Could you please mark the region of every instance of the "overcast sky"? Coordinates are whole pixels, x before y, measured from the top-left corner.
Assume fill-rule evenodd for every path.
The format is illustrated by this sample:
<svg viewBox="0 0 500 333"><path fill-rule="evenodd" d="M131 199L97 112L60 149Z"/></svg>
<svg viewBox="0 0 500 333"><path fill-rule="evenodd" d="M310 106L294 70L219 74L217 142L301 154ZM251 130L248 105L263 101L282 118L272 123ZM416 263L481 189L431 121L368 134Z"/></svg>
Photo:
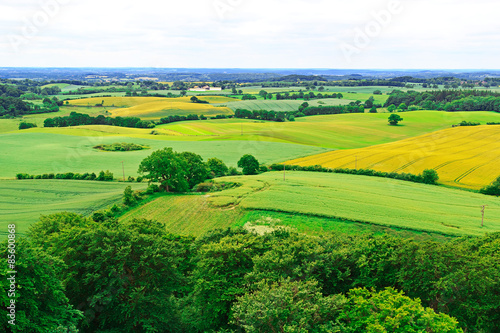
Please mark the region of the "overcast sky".
<svg viewBox="0 0 500 333"><path fill-rule="evenodd" d="M20 66L39 67L179 67L230 68L353 68L410 69L499 69L500 41L500 2L496 0L302 0L189 0L183 1L123 0L119 1L93 0L2 0L0 6L0 67Z"/></svg>

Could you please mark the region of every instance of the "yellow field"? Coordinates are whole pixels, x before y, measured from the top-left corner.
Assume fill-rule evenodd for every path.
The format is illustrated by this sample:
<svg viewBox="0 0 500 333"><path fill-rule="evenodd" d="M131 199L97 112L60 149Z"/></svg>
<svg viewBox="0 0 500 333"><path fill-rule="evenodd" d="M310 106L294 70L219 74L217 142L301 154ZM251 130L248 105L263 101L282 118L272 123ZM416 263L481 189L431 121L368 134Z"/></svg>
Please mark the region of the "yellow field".
<svg viewBox="0 0 500 333"><path fill-rule="evenodd" d="M417 174L426 169L433 169L437 171L440 177L439 183L463 188L478 189L491 183L500 173L500 126L488 126L460 127L447 129L405 140L364 148L330 152L289 161L286 163L304 166L317 165L332 168L364 168L387 172L410 173Z"/></svg>
<svg viewBox="0 0 500 333"><path fill-rule="evenodd" d="M97 98L80 99L69 101L70 105L79 106L94 106L103 102L105 107L115 107L119 108L111 111L113 116L135 116L150 120L159 119L171 115L184 115L193 114L210 116L213 115L224 114L228 115L233 114L232 110L226 107L215 107L209 104L191 103L190 97L176 98L146 97L95 97ZM210 103L224 103L234 101L236 99L220 96L204 96L199 98Z"/></svg>

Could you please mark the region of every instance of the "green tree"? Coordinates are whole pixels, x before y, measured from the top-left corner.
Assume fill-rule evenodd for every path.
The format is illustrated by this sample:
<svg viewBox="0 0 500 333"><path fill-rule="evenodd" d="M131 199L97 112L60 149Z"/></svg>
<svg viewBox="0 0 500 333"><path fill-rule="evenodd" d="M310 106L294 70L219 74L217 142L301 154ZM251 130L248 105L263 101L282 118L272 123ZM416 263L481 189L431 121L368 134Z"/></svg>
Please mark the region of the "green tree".
<svg viewBox="0 0 500 333"><path fill-rule="evenodd" d="M187 91L185 90L181 90L180 94L182 97L186 95L187 93Z"/></svg>
<svg viewBox="0 0 500 333"><path fill-rule="evenodd" d="M299 109L299 112L303 110L308 107L309 107L309 103L305 102L300 105L298 111Z"/></svg>
<svg viewBox="0 0 500 333"><path fill-rule="evenodd" d="M393 112L396 110L396 106L393 104L392 104L388 107L388 111L392 113Z"/></svg>
<svg viewBox="0 0 500 333"><path fill-rule="evenodd" d="M228 168L224 163L222 160L215 158L211 158L207 160L207 165L209 169L213 176L214 177L221 177L226 176L228 172Z"/></svg>
<svg viewBox="0 0 500 333"><path fill-rule="evenodd" d="M123 203L127 206L132 206L137 202L135 197L131 186L127 186L124 191L123 199Z"/></svg>
<svg viewBox="0 0 500 333"><path fill-rule="evenodd" d="M110 332L158 332L158 327L167 332L179 332L179 311L174 298L174 294L181 297L187 292L186 288L188 284L185 278L186 260L190 260L188 252L194 239L173 236L166 233L164 224L145 220L136 220L120 224L113 222L96 223L88 219L83 225L67 225L55 233L49 233L52 244L38 244L59 257L64 261L62 277L66 285L67 294L72 304L76 304L84 313L83 332L105 331ZM46 217L45 226L50 225L52 217ZM41 239L40 235L35 235L35 239ZM57 214L54 218L58 220Z"/></svg>
<svg viewBox="0 0 500 333"><path fill-rule="evenodd" d="M187 181L190 189L199 183L203 182L208 178L209 174L209 170L207 166L203 161L203 159L201 156L191 152L183 152L177 155L184 160L187 166L185 170Z"/></svg>
<svg viewBox="0 0 500 333"><path fill-rule="evenodd" d="M2 318L0 324L0 331L18 333L27 332L40 333L61 331L62 332L77 332L76 328L78 323L83 317L82 313L71 306L64 292L61 276L61 270L64 264L61 260L32 245L25 237L17 237L15 245L15 274L7 273L13 270L8 267L7 255L12 255L6 241L2 242L0 252L2 259L0 266L1 275L0 286L1 295L0 300L1 305L0 314ZM7 322L13 318L8 316L11 310L6 307L12 307L11 300L15 300L15 326ZM16 288L11 288L11 281L15 284ZM12 289L14 290L14 294L9 295ZM14 276L14 280L8 280Z"/></svg>
<svg viewBox="0 0 500 333"><path fill-rule="evenodd" d="M143 176L151 182L160 182L160 188L168 192L184 192L188 190L189 186L186 171L188 168L186 161L173 151L172 148L166 148L153 152L152 154L143 160L139 166L138 173L146 175Z"/></svg>
<svg viewBox="0 0 500 333"><path fill-rule="evenodd" d="M394 125L394 126L398 124L398 122L402 121L404 119L397 114L391 114L388 119L390 125Z"/></svg>
<svg viewBox="0 0 500 333"><path fill-rule="evenodd" d="M238 167L243 169L243 174L246 175L254 175L258 173L259 167L259 162L254 156L247 154L243 156L240 159L237 164Z"/></svg>
<svg viewBox="0 0 500 333"><path fill-rule="evenodd" d="M369 100L366 100L365 104L365 108L372 108L374 103L374 98L375 97L371 96L367 99Z"/></svg>
<svg viewBox="0 0 500 333"><path fill-rule="evenodd" d="M423 182L426 184L437 184L438 179L439 181L439 176L437 172L433 169L427 169L422 172Z"/></svg>
<svg viewBox="0 0 500 333"><path fill-rule="evenodd" d="M369 113L377 113L377 108L374 106L372 106L369 111Z"/></svg>
<svg viewBox="0 0 500 333"><path fill-rule="evenodd" d="M268 94L265 90L261 90L259 93L259 94L262 98L267 99L267 96Z"/></svg>
<svg viewBox="0 0 500 333"><path fill-rule="evenodd" d="M199 100L196 96L192 96L190 99L192 103L196 103L200 101Z"/></svg>
<svg viewBox="0 0 500 333"><path fill-rule="evenodd" d="M398 109L403 110L407 110L408 108L408 107L405 103L401 103L398 107Z"/></svg>
<svg viewBox="0 0 500 333"><path fill-rule="evenodd" d="M370 291L363 288L354 289L349 292L348 302L340 315L340 320L345 321L350 332L399 332L403 333L410 332L460 333L463 332L458 326L457 320L441 313L437 314L432 309L423 307L418 299L414 300L408 297L392 288L387 288L380 292Z"/></svg>
<svg viewBox="0 0 500 333"><path fill-rule="evenodd" d="M480 190L480 193L489 195L500 196L500 175L498 178L489 185L484 187Z"/></svg>
<svg viewBox="0 0 500 333"><path fill-rule="evenodd" d="M309 281L305 282L300 281L292 282L286 280L269 286L264 283L260 283L260 290L253 293L249 293L239 298L233 306L233 323L242 328L248 333L287 332L309 332L314 333L325 332L339 332L340 328L335 321L345 302L345 297L341 295L324 297L321 293L316 282Z"/></svg>

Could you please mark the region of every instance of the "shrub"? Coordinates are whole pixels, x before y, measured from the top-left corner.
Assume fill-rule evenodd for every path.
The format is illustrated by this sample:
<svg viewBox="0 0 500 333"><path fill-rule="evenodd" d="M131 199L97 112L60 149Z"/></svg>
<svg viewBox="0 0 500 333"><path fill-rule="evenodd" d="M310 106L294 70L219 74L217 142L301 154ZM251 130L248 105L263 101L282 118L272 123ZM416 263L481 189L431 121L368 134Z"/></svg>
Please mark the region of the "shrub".
<svg viewBox="0 0 500 333"><path fill-rule="evenodd" d="M151 186L150 184L146 190L146 194L154 194L155 192L159 192L160 190L159 186L155 184L151 184Z"/></svg>
<svg viewBox="0 0 500 333"><path fill-rule="evenodd" d="M19 125L19 130L32 128L37 127L37 125L33 123L29 123L22 121Z"/></svg>
<svg viewBox="0 0 500 333"><path fill-rule="evenodd" d="M500 175L496 180L489 185L484 187L480 190L480 193L488 195L499 196L500 196Z"/></svg>

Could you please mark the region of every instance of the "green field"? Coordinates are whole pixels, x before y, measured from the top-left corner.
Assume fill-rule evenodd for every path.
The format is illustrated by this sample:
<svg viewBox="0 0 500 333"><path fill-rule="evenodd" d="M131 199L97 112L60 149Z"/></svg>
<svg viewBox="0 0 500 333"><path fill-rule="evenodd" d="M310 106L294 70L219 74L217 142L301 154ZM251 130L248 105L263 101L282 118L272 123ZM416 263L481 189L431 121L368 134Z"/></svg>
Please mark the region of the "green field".
<svg viewBox="0 0 500 333"><path fill-rule="evenodd" d="M184 135L197 136L201 139L214 139L210 136L217 136L217 140L234 140L249 139L248 136L257 137L261 140L269 140L318 146L337 149L359 148L396 141L447 128L464 120L485 123L491 121L500 121L500 114L492 112L459 112L418 111L401 113L404 120L400 126L390 126L387 121L388 115L384 113L372 114L348 114L315 116L299 118L294 122L288 122L282 123L232 119L217 121L202 121L175 123L158 127L167 130L171 130Z"/></svg>
<svg viewBox="0 0 500 333"><path fill-rule="evenodd" d="M142 218L155 219L166 223L169 230L187 234L198 235L211 228L223 228L233 226L242 226L248 222L254 222L261 217L269 217L280 220L279 225L296 228L300 231L315 232L338 230L364 230L366 226L373 225L419 232L427 232L448 235L479 235L500 231L500 201L496 198L459 190L382 178L339 174L331 174L304 172L288 172L284 181L282 172L272 172L254 176L225 177L219 180L241 183L242 187L204 195L164 196L125 214L121 219ZM484 226L482 229L480 205L488 205Z"/></svg>
<svg viewBox="0 0 500 333"><path fill-rule="evenodd" d="M44 133L22 133L20 134L6 134L0 135L0 140L3 145L0 157L0 178L14 178L17 173L41 174L46 173L71 172L96 172L109 169L117 177L122 177L122 160L124 163L126 176L136 176L138 167L142 159L150 155L152 151L166 147L171 147L176 151L188 151L197 153L206 159L216 157L221 159L230 166L234 166L242 155L250 153L257 157L261 163L274 163L328 151L322 148L300 145L259 141L208 141L200 142L178 141L168 141L110 135L88 136L65 135ZM98 144L112 144L119 142L134 143L152 147L148 150L121 152L104 152L92 148Z"/></svg>
<svg viewBox="0 0 500 333"><path fill-rule="evenodd" d="M0 236L5 234L8 224L16 224L16 232L22 235L26 232L30 224L36 222L40 216L57 212L68 211L88 215L97 210L104 209L116 203L120 203L126 186L132 185L134 190L146 188L146 184L130 183L65 180L0 180L0 191L2 195L0 201Z"/></svg>
<svg viewBox="0 0 500 333"><path fill-rule="evenodd" d="M245 209L278 211L340 218L349 220L424 231L455 235L482 235L487 233L500 231L500 201L496 198L459 190L382 178L339 174L331 174L299 172L288 172L286 182L281 172L274 172L250 177L227 177L224 181L240 182L244 186L213 194L210 200L213 205L221 207L240 207ZM485 226L481 228L480 205L488 205Z"/></svg>
<svg viewBox="0 0 500 333"><path fill-rule="evenodd" d="M293 111L297 111L300 105L304 103L304 100L262 100L247 100L243 101L214 104L216 106L226 106L235 111L236 109L259 110L270 110L278 112ZM316 100L308 101L310 106L331 105L345 105L349 104L352 100L338 99L322 99L320 100Z"/></svg>

